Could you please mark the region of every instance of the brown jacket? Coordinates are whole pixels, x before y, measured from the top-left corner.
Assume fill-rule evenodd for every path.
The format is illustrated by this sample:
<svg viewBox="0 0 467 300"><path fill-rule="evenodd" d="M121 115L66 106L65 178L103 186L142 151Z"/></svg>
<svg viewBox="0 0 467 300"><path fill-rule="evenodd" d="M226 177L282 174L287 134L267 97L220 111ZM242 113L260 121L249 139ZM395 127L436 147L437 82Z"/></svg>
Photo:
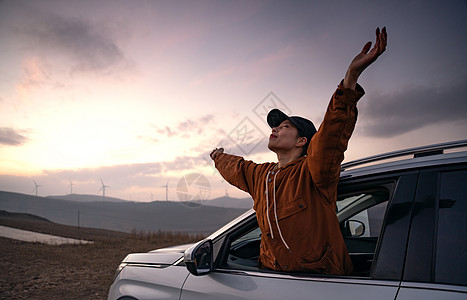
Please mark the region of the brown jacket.
<svg viewBox="0 0 467 300"><path fill-rule="evenodd" d="M217 156L215 164L221 175L231 184L249 193L254 201L254 207L262 234L259 262L258 266L283 271L305 271L326 274L345 275L352 274L353 268L339 226L335 211L337 194L337 186L340 175L340 166L357 118L357 102L364 94L363 89L357 85L357 91L346 89L339 85L330 102L323 121L318 131L313 137L309 146L307 155L277 169L275 163L257 164L234 155L222 154Z"/></svg>

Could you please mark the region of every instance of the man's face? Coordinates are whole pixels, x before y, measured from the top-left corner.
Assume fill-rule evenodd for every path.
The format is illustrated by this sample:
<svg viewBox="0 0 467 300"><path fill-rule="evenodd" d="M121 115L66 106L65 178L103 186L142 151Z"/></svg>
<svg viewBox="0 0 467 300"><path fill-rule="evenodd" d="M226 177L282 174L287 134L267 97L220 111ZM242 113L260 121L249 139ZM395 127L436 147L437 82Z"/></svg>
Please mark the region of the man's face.
<svg viewBox="0 0 467 300"><path fill-rule="evenodd" d="M268 148L272 151L277 153L278 151L280 152L289 151L297 147L297 142L301 139L298 135L298 131L296 127L289 121L285 119L279 126L272 128L272 132L269 138Z"/></svg>

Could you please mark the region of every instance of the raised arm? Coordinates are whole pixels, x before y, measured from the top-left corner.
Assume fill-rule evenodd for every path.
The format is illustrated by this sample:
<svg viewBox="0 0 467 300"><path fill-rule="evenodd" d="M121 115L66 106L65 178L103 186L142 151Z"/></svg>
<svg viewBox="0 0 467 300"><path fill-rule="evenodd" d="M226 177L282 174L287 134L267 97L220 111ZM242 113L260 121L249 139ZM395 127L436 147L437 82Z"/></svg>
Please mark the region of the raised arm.
<svg viewBox="0 0 467 300"><path fill-rule="evenodd" d="M323 120L317 132L312 138L308 150L307 163L314 183L323 195L330 203L335 201L336 189L340 174L340 165L344 158L344 153L347 148L349 140L354 129L357 117L357 103L364 93L363 89L357 84L356 89L344 88L341 83L333 95L329 104Z"/></svg>
<svg viewBox="0 0 467 300"><path fill-rule="evenodd" d="M366 43L362 50L352 61L349 66L343 81L334 94L329 104L323 121L318 131L313 137L309 146L307 162L314 182L324 196L331 202L335 201L336 195L336 187L339 179L340 171L340 165L344 158L344 153L347 148L349 140L354 129L357 117L357 103L364 93L363 89L357 84L357 80L364 70L376 60L385 51L387 43L387 36L385 26L381 31L377 28L375 46L370 50L372 42Z"/></svg>
<svg viewBox="0 0 467 300"><path fill-rule="evenodd" d="M344 88L350 88L355 90L357 81L362 72L378 58L386 49L387 43L387 32L384 26L381 32L378 26L376 30L376 41L374 47L370 50L372 43L371 41L367 42L360 53L353 59L349 66L345 76L343 84Z"/></svg>
<svg viewBox="0 0 467 300"><path fill-rule="evenodd" d="M251 194L254 185L257 172L267 167L267 164L259 165L250 161L245 161L243 157L233 155L225 153L223 148L215 148L210 154L211 159L215 162L215 166L216 168L224 179L231 184L244 191Z"/></svg>

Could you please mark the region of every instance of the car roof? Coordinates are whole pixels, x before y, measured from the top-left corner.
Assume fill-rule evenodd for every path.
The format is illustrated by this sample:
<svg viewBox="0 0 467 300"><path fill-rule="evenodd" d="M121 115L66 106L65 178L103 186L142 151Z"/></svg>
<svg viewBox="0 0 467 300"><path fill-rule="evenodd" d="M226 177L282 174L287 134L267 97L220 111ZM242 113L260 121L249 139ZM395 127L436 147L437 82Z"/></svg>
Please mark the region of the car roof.
<svg viewBox="0 0 467 300"><path fill-rule="evenodd" d="M461 148L467 148L467 140L462 140L446 143L436 144L390 152L357 160L342 164L341 175L341 179L351 177L357 177L380 173L390 172L400 170L407 170L427 167L461 163L467 163L467 151Z"/></svg>

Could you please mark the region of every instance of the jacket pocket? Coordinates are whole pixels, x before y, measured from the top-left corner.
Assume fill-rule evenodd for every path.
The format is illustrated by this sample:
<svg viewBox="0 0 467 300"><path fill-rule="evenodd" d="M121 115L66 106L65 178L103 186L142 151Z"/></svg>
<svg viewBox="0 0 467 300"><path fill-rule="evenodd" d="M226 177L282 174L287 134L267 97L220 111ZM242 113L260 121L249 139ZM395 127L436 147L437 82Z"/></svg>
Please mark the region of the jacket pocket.
<svg viewBox="0 0 467 300"><path fill-rule="evenodd" d="M305 209L306 209L306 204L303 198L304 197L299 197L288 203L286 203L277 207L277 212L278 220L280 220L286 218L299 212Z"/></svg>
<svg viewBox="0 0 467 300"><path fill-rule="evenodd" d="M300 258L297 261L301 269L304 270L316 273L325 274L341 275L344 274L341 263L339 258L332 249L328 243L323 247Z"/></svg>

